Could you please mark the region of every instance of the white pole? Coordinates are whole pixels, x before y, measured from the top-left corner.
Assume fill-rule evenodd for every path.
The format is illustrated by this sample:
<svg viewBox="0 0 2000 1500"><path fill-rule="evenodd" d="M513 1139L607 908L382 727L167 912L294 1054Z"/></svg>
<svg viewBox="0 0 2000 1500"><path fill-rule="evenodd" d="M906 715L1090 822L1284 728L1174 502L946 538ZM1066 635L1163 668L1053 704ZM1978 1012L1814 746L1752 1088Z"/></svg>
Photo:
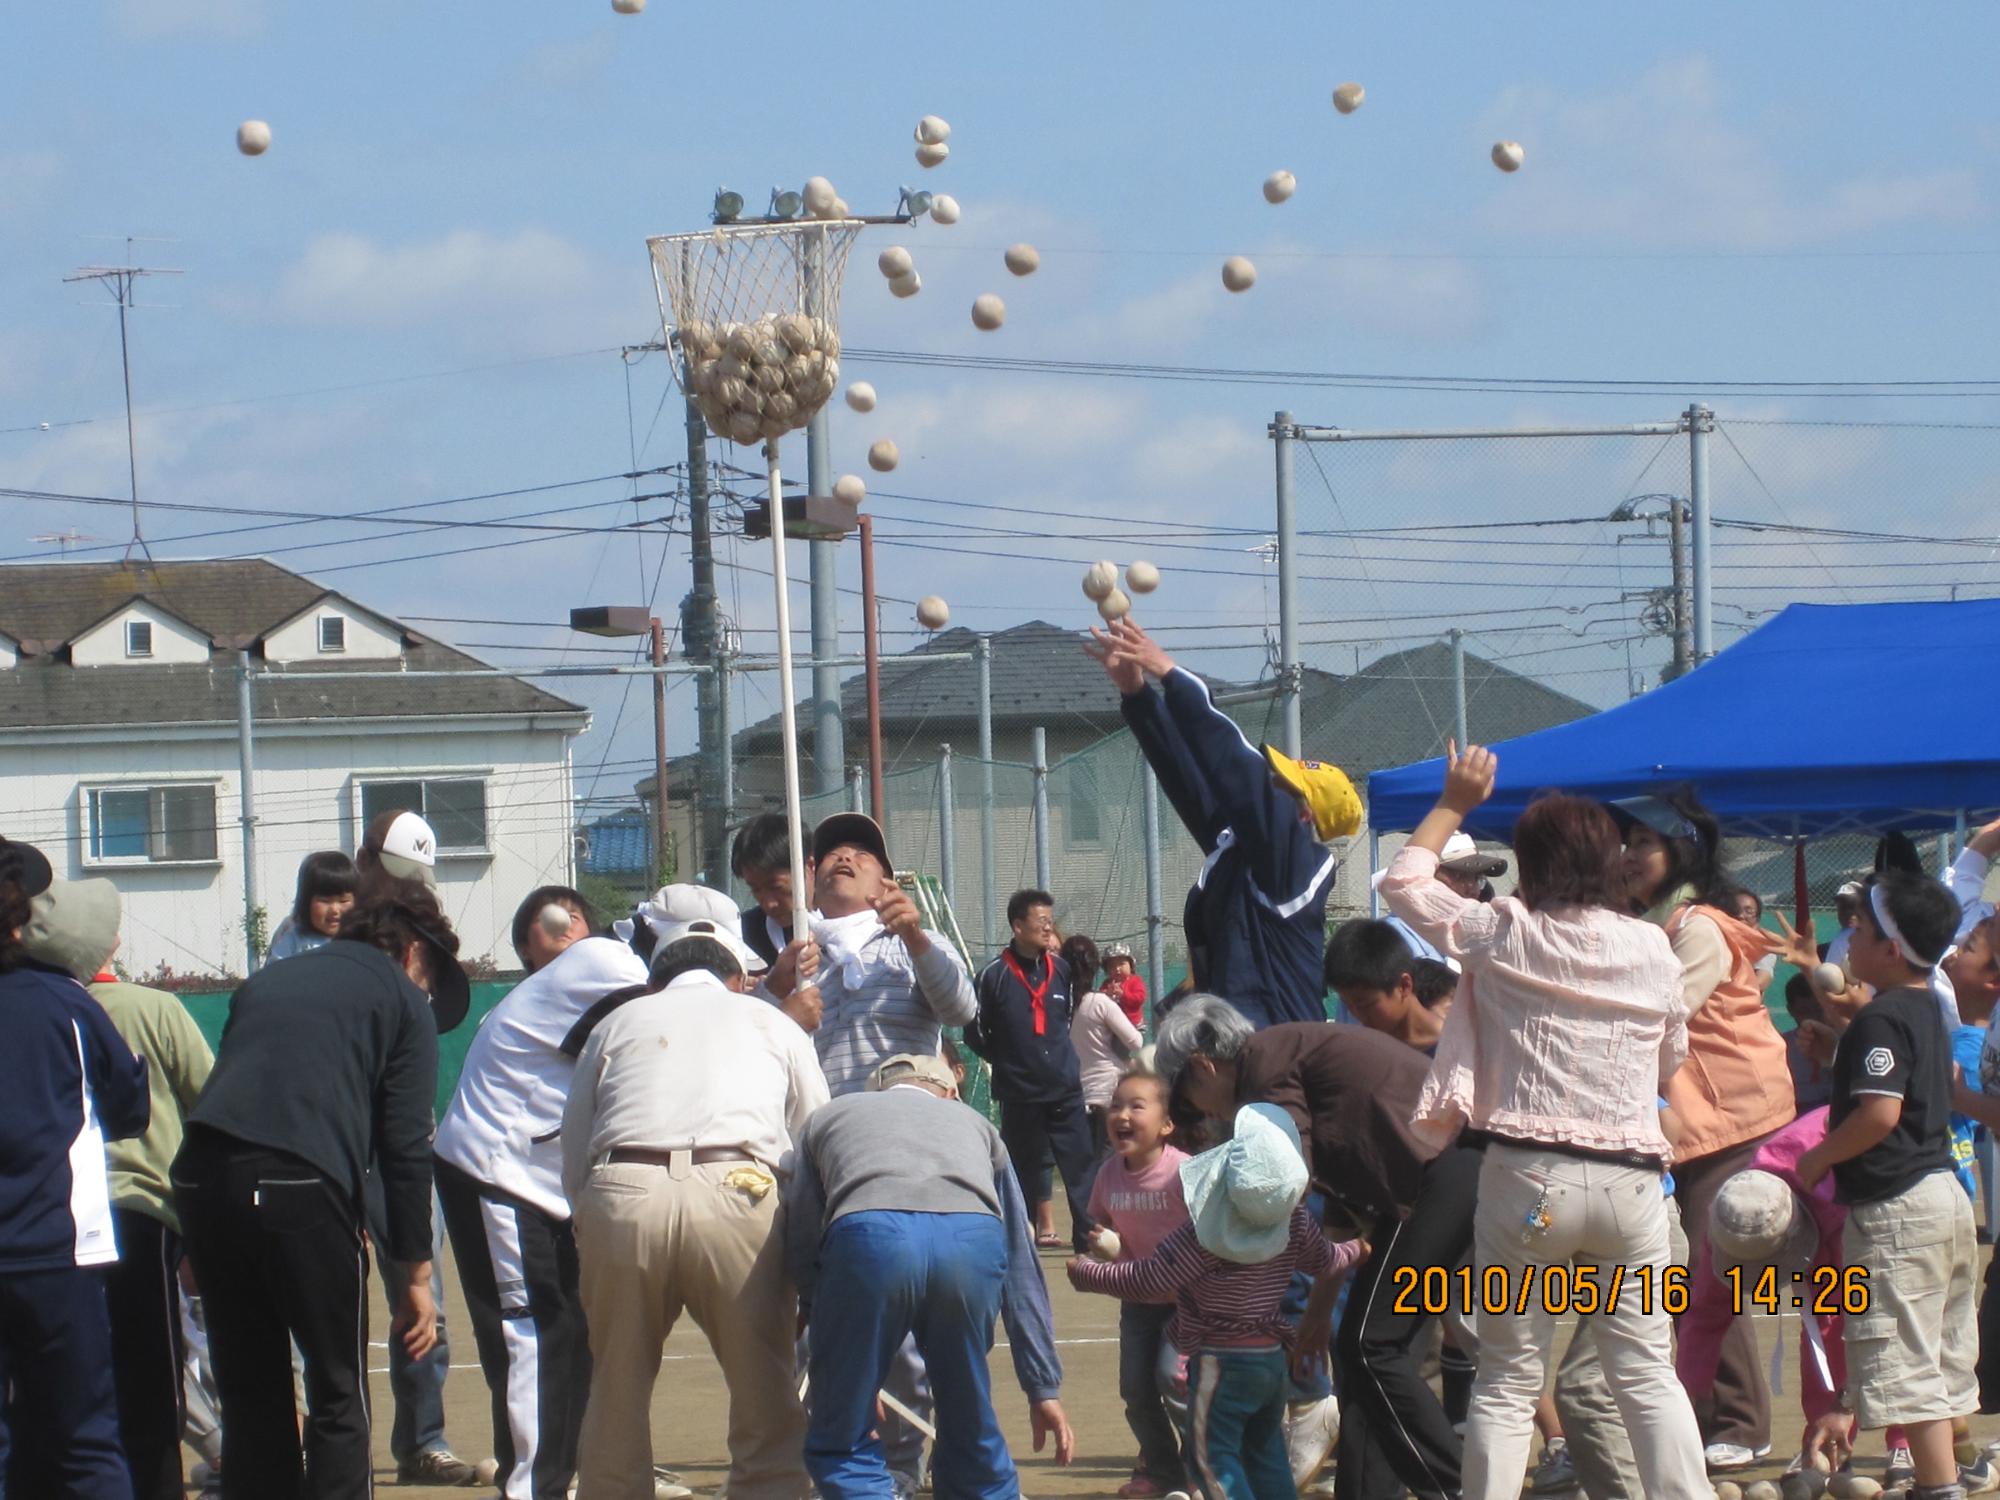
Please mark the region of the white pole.
<svg viewBox="0 0 2000 1500"><path fill-rule="evenodd" d="M1689 468L1692 545L1693 659L1696 664L1704 662L1714 654L1711 599L1712 587L1711 540L1712 526L1708 437L1715 424L1711 409L1698 404L1689 407L1684 418L1690 445Z"/></svg>
<svg viewBox="0 0 2000 1500"><path fill-rule="evenodd" d="M805 878L805 849L803 840L796 711L793 672L784 511L780 472L778 440L772 439L766 444L770 511L781 724L781 737L793 898L792 932L796 935L809 933Z"/></svg>

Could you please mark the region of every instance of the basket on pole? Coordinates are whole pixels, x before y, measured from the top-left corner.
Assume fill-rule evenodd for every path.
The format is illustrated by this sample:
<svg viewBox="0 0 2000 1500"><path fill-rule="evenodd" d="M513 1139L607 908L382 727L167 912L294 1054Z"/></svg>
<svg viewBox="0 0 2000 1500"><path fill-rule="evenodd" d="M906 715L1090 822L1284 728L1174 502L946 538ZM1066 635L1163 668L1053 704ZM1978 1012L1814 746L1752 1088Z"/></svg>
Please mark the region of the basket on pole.
<svg viewBox="0 0 2000 1500"><path fill-rule="evenodd" d="M681 350L675 376L717 436L742 445L766 442L786 804L791 851L794 938L808 937L797 735L779 439L804 426L831 396L839 381L839 307L847 260L862 223L853 219L717 227L706 231L648 239L664 329Z"/></svg>

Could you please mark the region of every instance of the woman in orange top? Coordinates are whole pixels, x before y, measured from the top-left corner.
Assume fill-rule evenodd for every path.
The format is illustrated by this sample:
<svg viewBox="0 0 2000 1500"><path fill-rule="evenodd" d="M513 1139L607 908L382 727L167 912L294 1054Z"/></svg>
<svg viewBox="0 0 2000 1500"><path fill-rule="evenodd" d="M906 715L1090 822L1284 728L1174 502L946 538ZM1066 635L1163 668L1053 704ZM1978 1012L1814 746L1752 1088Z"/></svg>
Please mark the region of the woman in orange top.
<svg viewBox="0 0 2000 1500"><path fill-rule="evenodd" d="M1708 1234L1710 1203L1724 1180L1746 1166L1762 1141L1795 1118L1794 1097L1784 1043L1764 1005L1755 964L1778 946L1776 938L1739 920L1728 907L1717 822L1688 791L1642 797L1611 804L1625 838L1625 865L1634 911L1663 926L1684 969L1688 1059L1666 1086L1665 1096L1685 1126L1674 1164L1676 1192L1690 1244L1691 1265ZM1724 1340L1712 1402L1699 1403L1711 1472L1745 1468L1770 1451L1770 1399L1749 1321L1739 1317Z"/></svg>

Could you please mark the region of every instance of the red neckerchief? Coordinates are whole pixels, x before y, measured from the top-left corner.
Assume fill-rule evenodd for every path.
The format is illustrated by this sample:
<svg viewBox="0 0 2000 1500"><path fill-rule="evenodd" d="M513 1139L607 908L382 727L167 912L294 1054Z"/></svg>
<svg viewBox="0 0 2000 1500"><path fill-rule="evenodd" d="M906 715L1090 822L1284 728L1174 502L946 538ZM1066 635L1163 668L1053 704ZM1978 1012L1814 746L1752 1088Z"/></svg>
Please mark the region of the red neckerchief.
<svg viewBox="0 0 2000 1500"><path fill-rule="evenodd" d="M1053 967L1045 954L1042 960L1045 966L1044 976L1039 986L1031 984L1011 945L1006 951L1004 957L1014 976L1029 993L1035 1033L1039 1036L1046 1033L1046 1014L1045 999L1052 983Z"/></svg>

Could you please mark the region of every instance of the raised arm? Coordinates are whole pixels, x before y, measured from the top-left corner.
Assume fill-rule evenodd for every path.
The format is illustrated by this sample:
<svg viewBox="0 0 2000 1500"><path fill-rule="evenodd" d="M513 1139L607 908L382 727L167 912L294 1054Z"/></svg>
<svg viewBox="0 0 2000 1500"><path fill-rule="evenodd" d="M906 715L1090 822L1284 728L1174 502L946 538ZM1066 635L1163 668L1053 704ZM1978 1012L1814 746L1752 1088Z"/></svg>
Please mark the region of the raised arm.
<svg viewBox="0 0 2000 1500"><path fill-rule="evenodd" d="M1498 915L1492 906L1462 896L1435 878L1440 853L1447 839L1461 827L1465 817L1490 797L1497 772L1497 757L1483 746L1469 746L1462 754L1448 742L1446 776L1438 802L1421 821L1408 842L1392 860L1378 891L1390 909L1442 952L1461 960L1489 945L1498 929Z"/></svg>
<svg viewBox="0 0 2000 1500"><path fill-rule="evenodd" d="M1145 672L1119 622L1108 630L1093 629L1084 650L1106 668L1107 675L1120 691L1120 712L1183 825L1208 852L1219 829L1215 798L1199 763L1167 714L1163 696L1146 685Z"/></svg>

